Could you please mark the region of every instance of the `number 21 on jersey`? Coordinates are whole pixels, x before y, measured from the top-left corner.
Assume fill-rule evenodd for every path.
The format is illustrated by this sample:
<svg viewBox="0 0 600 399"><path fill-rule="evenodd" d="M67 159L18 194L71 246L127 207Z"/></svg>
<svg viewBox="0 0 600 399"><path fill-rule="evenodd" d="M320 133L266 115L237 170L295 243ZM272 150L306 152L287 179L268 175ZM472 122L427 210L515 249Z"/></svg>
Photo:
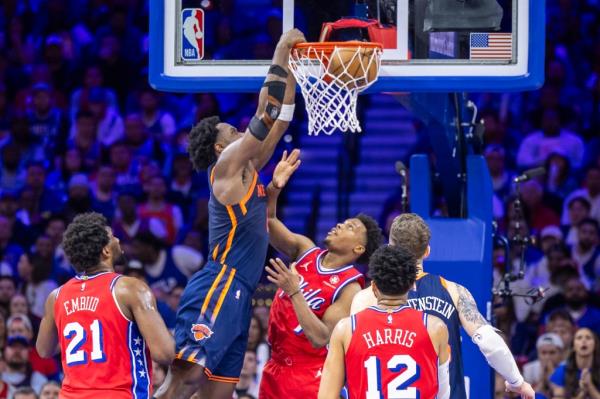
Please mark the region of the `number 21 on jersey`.
<svg viewBox="0 0 600 399"><path fill-rule="evenodd" d="M409 355L394 355L387 363L387 370L383 370L386 374L391 373L395 374L400 373L387 384L387 395L385 398L381 390L382 378L381 361L375 356L371 356L363 363L367 373L367 386L366 399L418 399L420 395L416 387L409 386L419 378L419 367L413 358Z"/></svg>
<svg viewBox="0 0 600 399"><path fill-rule="evenodd" d="M88 363L88 358L87 353L80 347L86 342L88 334L86 330L79 322L71 322L66 325L63 331L63 335L67 340L71 340L66 349L65 357L67 366L72 366L84 364ZM91 332L92 344L92 350L90 354L91 361L98 363L106 361L106 357L103 348L103 335L102 326L98 320L94 320L88 328Z"/></svg>

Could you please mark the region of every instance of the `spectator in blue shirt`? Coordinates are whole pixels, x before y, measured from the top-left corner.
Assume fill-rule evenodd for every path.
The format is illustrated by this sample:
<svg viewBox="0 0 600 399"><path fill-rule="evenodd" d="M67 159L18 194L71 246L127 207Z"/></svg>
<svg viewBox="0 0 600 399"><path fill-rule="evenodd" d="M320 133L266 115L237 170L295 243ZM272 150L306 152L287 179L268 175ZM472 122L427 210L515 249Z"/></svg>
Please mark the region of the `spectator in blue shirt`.
<svg viewBox="0 0 600 399"><path fill-rule="evenodd" d="M576 332L570 354L565 362L558 366L550 379L553 387L553 398L584 399L600 399L600 343L597 335L587 328L581 328Z"/></svg>

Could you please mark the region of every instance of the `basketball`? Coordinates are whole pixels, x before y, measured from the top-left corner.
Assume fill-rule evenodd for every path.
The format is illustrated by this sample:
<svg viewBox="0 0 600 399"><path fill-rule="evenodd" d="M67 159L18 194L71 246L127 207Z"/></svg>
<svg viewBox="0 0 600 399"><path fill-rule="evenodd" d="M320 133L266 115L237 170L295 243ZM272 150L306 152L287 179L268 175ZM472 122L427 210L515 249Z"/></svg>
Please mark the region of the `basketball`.
<svg viewBox="0 0 600 399"><path fill-rule="evenodd" d="M376 49L370 48L347 48L341 47L334 50L331 55L327 71L331 76L329 78L337 82L346 84L350 88L359 88L364 86L373 81L377 78L378 70L378 63L373 54Z"/></svg>

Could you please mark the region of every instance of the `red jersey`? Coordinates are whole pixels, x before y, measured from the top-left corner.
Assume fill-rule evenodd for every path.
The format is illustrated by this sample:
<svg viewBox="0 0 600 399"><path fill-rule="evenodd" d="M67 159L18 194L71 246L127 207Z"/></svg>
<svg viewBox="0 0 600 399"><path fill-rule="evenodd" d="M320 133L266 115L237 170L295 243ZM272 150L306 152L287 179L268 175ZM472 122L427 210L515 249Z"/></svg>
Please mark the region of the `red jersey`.
<svg viewBox="0 0 600 399"><path fill-rule="evenodd" d="M335 269L327 269L321 266L321 261L328 251L316 247L309 250L296 261L296 269L300 276L300 285L301 293L316 316L321 319L330 305L334 303L344 287L356 280L362 287L364 283L364 277L354 266L350 265ZM324 348L315 349L304 335L289 297L280 288L276 293L271 308L268 330L268 339L271 346L274 358L284 360L286 356L299 357L318 362L324 362L328 351Z"/></svg>
<svg viewBox="0 0 600 399"><path fill-rule="evenodd" d="M121 275L110 272L103 272L86 278L76 277L64 284L57 293L54 309L55 321L58 332L64 376L60 399L87 399L98 398L123 399L128 398L145 399L151 397L151 360L148 348L140 333L136 323L127 319L118 307L113 291L114 286Z"/></svg>
<svg viewBox="0 0 600 399"><path fill-rule="evenodd" d="M352 335L345 357L346 378L350 399L379 398L409 398L434 399L438 391L438 378L437 373L438 357L426 327L427 314L406 306L393 310L383 310L376 307L370 307L351 317Z"/></svg>

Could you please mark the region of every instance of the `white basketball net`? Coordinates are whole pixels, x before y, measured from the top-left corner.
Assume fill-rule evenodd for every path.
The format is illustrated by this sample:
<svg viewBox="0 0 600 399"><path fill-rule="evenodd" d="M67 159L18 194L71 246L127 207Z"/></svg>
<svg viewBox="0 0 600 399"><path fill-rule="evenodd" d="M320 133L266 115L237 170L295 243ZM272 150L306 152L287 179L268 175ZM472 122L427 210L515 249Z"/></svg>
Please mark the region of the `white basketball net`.
<svg viewBox="0 0 600 399"><path fill-rule="evenodd" d="M377 80L380 63L381 49L368 47L366 52L361 51L366 47L335 47L356 50L350 61L342 62L341 53L334 50L329 54L321 49L310 47L302 50L295 49L291 51L289 60L290 68L300 86L305 102L309 119L308 135L317 135L321 132L331 135L335 130L357 132L362 132L356 113L357 96ZM334 75L327 69L332 57L338 57L337 65L343 66L343 71L339 68ZM374 66L377 72L370 82L368 78L370 70L372 75ZM355 69L353 73L348 72L348 65Z"/></svg>

